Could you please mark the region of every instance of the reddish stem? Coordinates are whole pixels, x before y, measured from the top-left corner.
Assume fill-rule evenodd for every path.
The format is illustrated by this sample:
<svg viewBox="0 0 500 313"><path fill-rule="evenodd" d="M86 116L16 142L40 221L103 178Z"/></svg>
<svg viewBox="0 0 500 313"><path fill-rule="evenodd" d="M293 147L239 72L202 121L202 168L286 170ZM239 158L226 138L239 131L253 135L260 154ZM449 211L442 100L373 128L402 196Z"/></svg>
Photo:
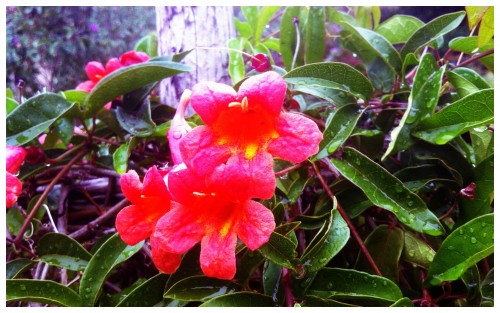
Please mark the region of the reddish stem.
<svg viewBox="0 0 500 313"><path fill-rule="evenodd" d="M279 177L291 171L301 167L302 165L302 163L300 163L289 167L277 172L275 172L275 176L278 177Z"/></svg>
<svg viewBox="0 0 500 313"><path fill-rule="evenodd" d="M337 209L341 215L348 225L352 235L353 235L363 253L377 276L383 276L379 269L365 245L362 239L358 233L352 222L339 203L337 201ZM328 195L333 202L335 198L330 189L317 167L315 163L311 162L315 172L317 175L325 191Z"/></svg>
<svg viewBox="0 0 500 313"><path fill-rule="evenodd" d="M494 53L494 49L490 49L490 50L484 52L473 56L468 59L462 63L455 66L455 68L464 66L477 60Z"/></svg>

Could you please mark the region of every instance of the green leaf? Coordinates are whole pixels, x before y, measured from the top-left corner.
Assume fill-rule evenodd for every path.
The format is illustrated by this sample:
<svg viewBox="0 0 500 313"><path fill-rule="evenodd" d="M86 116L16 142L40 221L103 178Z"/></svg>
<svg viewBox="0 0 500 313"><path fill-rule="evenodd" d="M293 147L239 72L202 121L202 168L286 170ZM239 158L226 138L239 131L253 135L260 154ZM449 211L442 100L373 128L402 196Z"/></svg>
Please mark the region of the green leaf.
<svg viewBox="0 0 500 313"><path fill-rule="evenodd" d="M470 37L458 37L450 40L449 44L449 48L456 51L463 52L467 54L472 55L476 53L481 53L489 50L494 48L494 41L493 39L483 46L477 49L478 36L472 36ZM494 71L494 53L486 56L479 59L479 61L485 65L489 70Z"/></svg>
<svg viewBox="0 0 500 313"><path fill-rule="evenodd" d="M6 112L7 116L9 114L20 105L18 103L15 99L7 97L6 100Z"/></svg>
<svg viewBox="0 0 500 313"><path fill-rule="evenodd" d="M308 295L304 297L303 298L305 302L301 305L304 307L357 307L354 305L340 302L335 300L322 298L316 296Z"/></svg>
<svg viewBox="0 0 500 313"><path fill-rule="evenodd" d="M434 144L440 145L445 144L457 136L469 130L479 126L493 124L494 89L485 89L465 97L445 107L441 110L428 118L421 121L412 135Z"/></svg>
<svg viewBox="0 0 500 313"><path fill-rule="evenodd" d="M283 77L287 83L296 84L308 85L312 83L322 87L337 89L368 101L373 96L373 87L369 80L360 72L347 64L341 63L329 62L327 63L318 63L305 65L297 68L287 73Z"/></svg>
<svg viewBox="0 0 500 313"><path fill-rule="evenodd" d="M134 48L135 51L143 52L147 54L150 58L157 57L158 53L158 40L156 32L153 32L141 38L136 44Z"/></svg>
<svg viewBox="0 0 500 313"><path fill-rule="evenodd" d="M365 245L377 265L383 276L398 284L399 280L399 260L403 249L404 241L404 235L402 230L396 227L390 228L386 225L380 225L371 232L365 240ZM363 253L359 252L357 259L355 269L366 272L373 273L373 270Z"/></svg>
<svg viewBox="0 0 500 313"><path fill-rule="evenodd" d="M468 95L476 92L480 90L471 82L464 77L454 72L449 71L445 73L448 80L453 86L456 90L459 96L462 98Z"/></svg>
<svg viewBox="0 0 500 313"><path fill-rule="evenodd" d="M80 296L71 289L54 281L44 280L18 279L7 279L6 288L6 301L18 301L33 302L57 305L57 306L74 307L82 306L82 302Z"/></svg>
<svg viewBox="0 0 500 313"><path fill-rule="evenodd" d="M36 250L38 255L41 256L53 254L69 256L89 261L92 256L89 252L74 239L64 234L58 233L48 233L41 238L38 242L38 245Z"/></svg>
<svg viewBox="0 0 500 313"><path fill-rule="evenodd" d="M230 40L229 40L227 44L229 49L228 51L229 59L229 66L228 70L231 78L232 83L235 84L240 81L245 77L245 71L243 59L242 55L240 51L243 51L243 44L244 46L243 38L235 38Z"/></svg>
<svg viewBox="0 0 500 313"><path fill-rule="evenodd" d="M426 283L435 286L439 285L444 282L458 279L467 269L489 255L493 253L494 245L493 239L494 235L494 214L492 213L478 217L459 227L452 232L443 242L435 256L427 274Z"/></svg>
<svg viewBox="0 0 500 313"><path fill-rule="evenodd" d="M74 271L83 271L86 267L88 265L88 261L83 259L73 257L65 255L49 254L39 257L38 261L54 266L67 269Z"/></svg>
<svg viewBox="0 0 500 313"><path fill-rule="evenodd" d="M474 149L474 153L476 164L480 163L494 152L494 148L493 131L490 130L485 126L475 128L470 131L471 140L473 149Z"/></svg>
<svg viewBox="0 0 500 313"><path fill-rule="evenodd" d="M372 14L372 7L370 6L355 6L354 9L354 15L357 22L359 26L364 28L367 29L371 29L373 28L372 19L371 12Z"/></svg>
<svg viewBox="0 0 500 313"><path fill-rule="evenodd" d="M406 297L400 299L391 305L391 307L414 307L412 300Z"/></svg>
<svg viewBox="0 0 500 313"><path fill-rule="evenodd" d="M12 146L24 145L45 131L74 106L61 96L53 93L45 93L33 97L29 99L20 106L15 109L7 116L6 125L6 144Z"/></svg>
<svg viewBox="0 0 500 313"><path fill-rule="evenodd" d="M79 90L67 90L60 93L62 94L62 95L68 102L73 103L77 103L80 108L83 105L88 94L87 92Z"/></svg>
<svg viewBox="0 0 500 313"><path fill-rule="evenodd" d="M417 18L412 16L402 15L394 15L379 25L375 30L378 33L383 36L392 44L405 43L418 29L425 24Z"/></svg>
<svg viewBox="0 0 500 313"><path fill-rule="evenodd" d="M487 158L485 159L474 168L474 180L476 187L474 194L475 195L474 199L470 199L463 197L460 200L460 222L466 222L474 218L488 213L492 211L492 204L494 197L494 155L492 154Z"/></svg>
<svg viewBox="0 0 500 313"><path fill-rule="evenodd" d="M226 280L221 280L214 278L203 276L192 276L176 282L162 297L179 300L188 301L201 301L203 302L216 297L226 294L230 294L242 289L239 285Z"/></svg>
<svg viewBox="0 0 500 313"><path fill-rule="evenodd" d="M89 262L82 276L79 289L83 302L83 306L92 306L96 303L101 291L101 289L105 281L115 267L130 257L142 247L143 242L138 243L131 251L130 247L122 241L118 233L116 233L107 240L95 253Z"/></svg>
<svg viewBox="0 0 500 313"><path fill-rule="evenodd" d="M170 275L165 288L165 292L177 282L183 279L188 277L202 275L202 271L201 271L199 259L200 253L200 246L201 245L197 244L185 254L179 267L174 273Z"/></svg>
<svg viewBox="0 0 500 313"><path fill-rule="evenodd" d="M266 39L262 44L268 48L268 49L273 50L277 52L280 52L280 43L279 39L271 37L267 39Z"/></svg>
<svg viewBox="0 0 500 313"><path fill-rule="evenodd" d="M459 75L475 85L479 90L492 88L492 87L480 74L473 70L468 68L462 67L458 67L460 68L456 68L451 72L453 72L458 75Z"/></svg>
<svg viewBox="0 0 500 313"><path fill-rule="evenodd" d="M494 269L492 268L488 273L480 285L481 295L482 295L481 304L482 307L486 306L490 306L493 307L494 305Z"/></svg>
<svg viewBox="0 0 500 313"><path fill-rule="evenodd" d="M395 283L386 278L350 269L332 268L325 268L319 271L309 289L308 294L324 298L339 299L369 299L378 300L387 303L391 303L396 301L403 297L401 291Z"/></svg>
<svg viewBox="0 0 500 313"><path fill-rule="evenodd" d="M153 306L158 303L162 302L163 298L163 292L168 276L164 274L159 273L146 281L135 288L122 299L116 306L119 307L149 307Z"/></svg>
<svg viewBox="0 0 500 313"><path fill-rule="evenodd" d="M34 263L32 260L24 258L18 258L20 259L15 259L6 263L6 278L9 279L14 278L32 266Z"/></svg>
<svg viewBox="0 0 500 313"><path fill-rule="evenodd" d="M247 22L240 21L238 18L234 17L233 20L234 23L237 31L238 31L240 37L248 38L252 36L253 35L253 31L249 23Z"/></svg>
<svg viewBox="0 0 500 313"><path fill-rule="evenodd" d="M274 301L280 301L277 299L284 299L284 295L283 290L281 283L282 273L282 267L276 264L271 261L266 261L264 265L263 272L263 277L262 275L264 294L270 296L271 296Z"/></svg>
<svg viewBox="0 0 500 313"><path fill-rule="evenodd" d="M466 10L469 29L470 30L471 30L479 24L483 18L484 15L488 8L487 6L465 6L465 10Z"/></svg>
<svg viewBox="0 0 500 313"><path fill-rule="evenodd" d="M345 246L350 237L350 232L347 224L338 211L334 208L330 213L330 217L329 220L325 221L323 226L305 249L304 253L300 260L306 270L310 272L317 271L326 266L333 257L339 253L341 249Z"/></svg>
<svg viewBox="0 0 500 313"><path fill-rule="evenodd" d="M274 302L271 297L262 294L251 292L236 292L234 293L220 296L212 299L200 305L200 307L274 307Z"/></svg>
<svg viewBox="0 0 500 313"><path fill-rule="evenodd" d="M116 108L116 118L122 128L134 136L145 137L150 135L155 131L156 126L151 117L151 105L148 96L151 91L155 86L155 84L150 84L145 86L124 95L122 104Z"/></svg>
<svg viewBox="0 0 500 313"><path fill-rule="evenodd" d="M280 27L280 50L283 61L285 67L288 71L292 68L292 64L293 58L297 43L297 37L296 28L294 22L294 18L298 18L300 13L301 7L297 6L288 6L285 10L282 17Z"/></svg>
<svg viewBox="0 0 500 313"><path fill-rule="evenodd" d="M320 62L324 60L325 47L325 15L323 7L311 6L308 11L308 21L306 25L305 46L305 63L311 63Z"/></svg>
<svg viewBox="0 0 500 313"><path fill-rule="evenodd" d="M255 31L257 25L259 12L257 6L242 6L241 9L243 14L245 18L248 22L252 29L253 30Z"/></svg>
<svg viewBox="0 0 500 313"><path fill-rule="evenodd" d="M275 232L273 232L270 237L268 242L263 245L257 250L266 258L272 261L277 264L289 269L295 270L295 265L294 267L296 251L295 250L296 246L291 240L286 237Z"/></svg>
<svg viewBox="0 0 500 313"><path fill-rule="evenodd" d="M124 174L127 170L128 160L134 147L138 144L138 140L137 137L131 137L133 138L129 141L121 145L117 148L113 154L113 165L115 170L119 175Z"/></svg>
<svg viewBox="0 0 500 313"><path fill-rule="evenodd" d="M242 256L239 262L237 269L236 277L239 283L243 286L247 286L251 276L255 271L265 260L263 255L257 251L252 251L247 249Z"/></svg>
<svg viewBox="0 0 500 313"><path fill-rule="evenodd" d="M356 104L351 104L342 107L335 111L332 117L328 119L327 124L323 133L323 139L320 143L319 147L319 151L312 159L312 161L318 160L329 156L332 154L348 139L357 123L364 111Z"/></svg>
<svg viewBox="0 0 500 313"><path fill-rule="evenodd" d="M254 35L255 33L255 43L257 43L261 41L263 31L268 23L269 21L276 12L276 11L280 9L280 6L263 6L257 15L257 21L254 30L255 30Z"/></svg>
<svg viewBox="0 0 500 313"><path fill-rule="evenodd" d="M403 116L400 121L399 125L391 132L391 140L387 149L382 158L383 159L396 152L405 150L412 146L416 141L410 134L419 126L420 121L434 113L436 106L438 102L442 79L445 68L444 66L436 71L436 62L433 55L429 54L422 55L419 67L416 74L413 87L408 100L408 105Z"/></svg>
<svg viewBox="0 0 500 313"><path fill-rule="evenodd" d="M490 6L486 11L483 16L481 22L478 33L478 47L481 47L489 43L489 42L492 38L494 34L494 7Z"/></svg>
<svg viewBox="0 0 500 313"><path fill-rule="evenodd" d="M101 79L88 96L85 102L85 116L91 117L108 102L111 101L117 97L128 93L147 85L175 75L184 72L193 70L189 66L175 62L165 61L157 61L151 60L147 62L131 65L117 70L113 72Z"/></svg>
<svg viewBox="0 0 500 313"><path fill-rule="evenodd" d="M444 35L459 26L465 16L465 12L458 12L454 13L446 14L438 17L421 27L416 31L413 34L408 40L406 44L403 47L400 52L402 60L404 59L408 53L417 52L426 45L439 37Z"/></svg>
<svg viewBox="0 0 500 313"><path fill-rule="evenodd" d="M354 149L345 147L342 160L332 159L331 161L336 168L340 171L342 175L363 190L366 196L376 205L394 213L400 222L417 231L421 232L434 236L438 236L442 234L443 230L437 217L428 209L426 205L420 197L413 193L399 180L382 167Z"/></svg>
<svg viewBox="0 0 500 313"><path fill-rule="evenodd" d="M410 232L404 231L404 247L402 257L405 261L412 263L427 269L431 263L435 255L435 251L425 242Z"/></svg>

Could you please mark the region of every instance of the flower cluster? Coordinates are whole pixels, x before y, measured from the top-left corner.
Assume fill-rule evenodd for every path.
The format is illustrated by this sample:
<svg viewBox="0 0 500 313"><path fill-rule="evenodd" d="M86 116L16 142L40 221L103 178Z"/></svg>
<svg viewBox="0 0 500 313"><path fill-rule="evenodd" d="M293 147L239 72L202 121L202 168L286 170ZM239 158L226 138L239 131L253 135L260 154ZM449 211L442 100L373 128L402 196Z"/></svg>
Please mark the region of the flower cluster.
<svg viewBox="0 0 500 313"><path fill-rule="evenodd" d="M270 71L249 78L242 83L238 91L226 85L212 82L202 82L193 87L190 102L205 124L191 130L183 126L181 113L172 131L181 131L176 138L171 133L168 140L180 139L177 146L170 144L177 165L163 177L155 167L148 170L142 185L135 171L130 171L122 176L121 183L124 194L133 204L122 211L117 217L117 229L125 243L133 244L150 237L154 263L162 272L173 273L180 263L180 256L201 241L200 265L205 275L222 279L232 279L236 271L235 249L238 237L250 250L255 250L267 242L275 227L275 222L272 212L254 199L268 199L273 196L276 185L273 156L298 164L317 152L322 135L315 123L300 114L281 112L287 85L278 73ZM184 111L187 100L183 99L179 108Z"/></svg>
<svg viewBox="0 0 500 313"><path fill-rule="evenodd" d="M24 148L15 146L7 146L6 153L6 207L8 208L12 206L16 201L22 190L22 182L13 174L16 174L24 161L26 157L27 153Z"/></svg>

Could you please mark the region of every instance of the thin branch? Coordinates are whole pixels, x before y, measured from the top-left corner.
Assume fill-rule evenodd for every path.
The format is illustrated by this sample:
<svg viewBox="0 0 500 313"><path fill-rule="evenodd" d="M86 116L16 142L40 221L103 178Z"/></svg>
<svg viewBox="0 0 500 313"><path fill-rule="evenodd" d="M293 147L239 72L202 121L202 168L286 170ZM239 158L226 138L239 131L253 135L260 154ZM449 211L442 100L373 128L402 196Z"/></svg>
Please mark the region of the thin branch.
<svg viewBox="0 0 500 313"><path fill-rule="evenodd" d="M302 165L302 163L300 163L289 167L277 172L275 172L275 176L278 177L282 176L282 175L286 174L291 171L301 167Z"/></svg>
<svg viewBox="0 0 500 313"><path fill-rule="evenodd" d="M376 275L382 276L382 275L378 267L374 261L370 253L364 244L363 240L358 233L352 222L339 203L337 201L337 209L343 218L346 222L352 234L360 247L361 250L367 259L370 264ZM334 200L334 196L331 191L328 185L324 179L315 163L311 162L312 166L320 181L325 191L328 195L333 202Z"/></svg>
<svg viewBox="0 0 500 313"><path fill-rule="evenodd" d="M64 177L74 164L82 158L87 152L85 149L78 154L72 159L64 167L56 176L44 191L34 206L29 214L24 221L20 229L16 238L15 238L13 243L17 245L23 238L26 230L33 219L38 210L47 197L49 193L62 177Z"/></svg>
<svg viewBox="0 0 500 313"><path fill-rule="evenodd" d="M473 62L486 56L490 55L494 53L494 49L491 49L489 50L479 54L477 54L471 57L462 63L455 66L455 68L461 67Z"/></svg>

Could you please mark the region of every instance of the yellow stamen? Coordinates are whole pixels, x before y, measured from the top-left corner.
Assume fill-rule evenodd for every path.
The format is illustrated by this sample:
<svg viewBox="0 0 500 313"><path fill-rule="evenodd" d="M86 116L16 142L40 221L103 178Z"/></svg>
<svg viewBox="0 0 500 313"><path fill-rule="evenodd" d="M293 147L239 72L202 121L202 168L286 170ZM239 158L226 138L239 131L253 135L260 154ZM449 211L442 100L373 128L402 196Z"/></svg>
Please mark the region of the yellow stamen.
<svg viewBox="0 0 500 313"><path fill-rule="evenodd" d="M237 107L241 107L241 108L243 112L247 112L248 110L248 101L247 97L244 97L241 102L236 102L238 101L232 102L231 101L228 105L229 108Z"/></svg>
<svg viewBox="0 0 500 313"><path fill-rule="evenodd" d="M258 147L258 145L254 144L250 144L246 147L245 152L245 157L250 160L254 158L256 154Z"/></svg>

